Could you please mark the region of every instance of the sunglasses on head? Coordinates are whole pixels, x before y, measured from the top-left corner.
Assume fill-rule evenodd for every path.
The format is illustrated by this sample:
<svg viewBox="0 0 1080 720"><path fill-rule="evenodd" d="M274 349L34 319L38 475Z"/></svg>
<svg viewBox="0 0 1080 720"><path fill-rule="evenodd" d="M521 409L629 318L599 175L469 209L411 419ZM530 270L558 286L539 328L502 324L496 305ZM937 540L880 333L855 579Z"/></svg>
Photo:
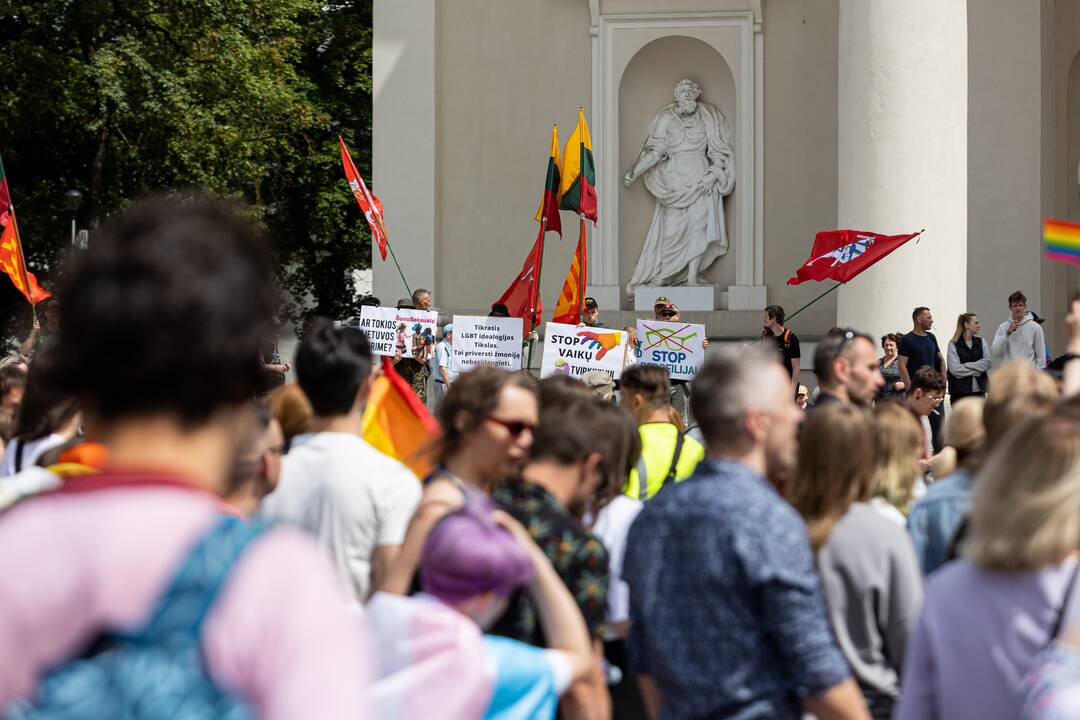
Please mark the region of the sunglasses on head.
<svg viewBox="0 0 1080 720"><path fill-rule="evenodd" d="M522 421L511 421L505 420L489 415L486 419L505 428L513 437L517 437L527 430L531 431L535 429L535 424Z"/></svg>

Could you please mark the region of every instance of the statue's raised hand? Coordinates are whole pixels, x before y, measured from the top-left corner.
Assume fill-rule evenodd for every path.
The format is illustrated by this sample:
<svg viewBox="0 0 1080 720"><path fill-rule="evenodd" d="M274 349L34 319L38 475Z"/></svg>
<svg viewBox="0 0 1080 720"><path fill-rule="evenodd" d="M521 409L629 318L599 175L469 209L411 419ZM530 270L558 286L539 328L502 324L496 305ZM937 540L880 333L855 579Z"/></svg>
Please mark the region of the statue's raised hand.
<svg viewBox="0 0 1080 720"><path fill-rule="evenodd" d="M623 179L624 185L629 187L633 182L635 178L634 173L632 169L626 172Z"/></svg>

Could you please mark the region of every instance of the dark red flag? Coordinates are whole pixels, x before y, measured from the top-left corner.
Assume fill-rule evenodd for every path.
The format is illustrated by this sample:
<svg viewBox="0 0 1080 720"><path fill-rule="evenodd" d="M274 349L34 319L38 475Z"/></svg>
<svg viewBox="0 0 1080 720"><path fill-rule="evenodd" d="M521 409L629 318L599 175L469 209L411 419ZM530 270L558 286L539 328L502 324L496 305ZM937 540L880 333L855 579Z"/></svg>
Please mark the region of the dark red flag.
<svg viewBox="0 0 1080 720"><path fill-rule="evenodd" d="M511 316L523 318L526 334L534 329L542 314L542 305L537 282L541 270L544 236L542 231L538 236L531 251L527 257L520 273L496 302L505 304Z"/></svg>
<svg viewBox="0 0 1080 720"><path fill-rule="evenodd" d="M809 280L819 281L830 279L846 283L905 243L922 233L889 236L865 231L838 230L818 232L815 238L810 258L796 271L796 275L787 281L787 285L796 285Z"/></svg>

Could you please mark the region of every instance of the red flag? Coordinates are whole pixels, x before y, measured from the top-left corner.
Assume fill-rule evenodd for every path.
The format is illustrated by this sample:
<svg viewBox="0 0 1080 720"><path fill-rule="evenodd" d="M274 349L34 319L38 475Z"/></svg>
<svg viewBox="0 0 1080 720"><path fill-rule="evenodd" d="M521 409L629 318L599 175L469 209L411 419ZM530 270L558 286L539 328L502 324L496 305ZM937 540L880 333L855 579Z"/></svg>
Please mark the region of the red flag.
<svg viewBox="0 0 1080 720"><path fill-rule="evenodd" d="M587 251L585 221L581 219L578 245L556 307L553 319L555 323L576 324L580 323L581 310L584 298L585 282L587 267Z"/></svg>
<svg viewBox="0 0 1080 720"><path fill-rule="evenodd" d="M353 194L365 217L380 251L381 257L385 261L387 257L387 247L388 239L386 235L381 202L368 189L356 167L341 136L339 135L342 162L346 178Z"/></svg>
<svg viewBox="0 0 1080 720"><path fill-rule="evenodd" d="M810 258L796 271L796 275L787 281L787 285L796 285L808 280L820 281L830 279L846 283L905 243L922 233L887 236L865 231L838 230L818 232L815 238Z"/></svg>
<svg viewBox="0 0 1080 720"><path fill-rule="evenodd" d="M496 302L505 304L511 316L523 318L526 333L530 332L536 327L542 314L542 304L539 293L538 280L541 268L544 236L542 231L538 236L531 251L527 257L520 273Z"/></svg>
<svg viewBox="0 0 1080 720"><path fill-rule="evenodd" d="M13 208L9 208L8 222L0 236L0 269L8 275L15 286L33 306L53 294L39 287L36 277L26 269Z"/></svg>

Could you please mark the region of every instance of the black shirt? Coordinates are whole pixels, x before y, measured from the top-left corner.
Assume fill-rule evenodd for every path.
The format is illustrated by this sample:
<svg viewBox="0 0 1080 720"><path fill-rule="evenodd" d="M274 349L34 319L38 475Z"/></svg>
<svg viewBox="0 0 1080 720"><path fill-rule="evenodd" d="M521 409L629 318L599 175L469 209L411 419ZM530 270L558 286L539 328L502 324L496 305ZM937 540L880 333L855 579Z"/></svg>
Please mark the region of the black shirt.
<svg viewBox="0 0 1080 720"><path fill-rule="evenodd" d="M789 330L784 330L778 335L773 334L771 330L766 332L775 345L780 354L789 378L793 372L793 365L792 360L801 358L801 354L799 341L796 335Z"/></svg>

